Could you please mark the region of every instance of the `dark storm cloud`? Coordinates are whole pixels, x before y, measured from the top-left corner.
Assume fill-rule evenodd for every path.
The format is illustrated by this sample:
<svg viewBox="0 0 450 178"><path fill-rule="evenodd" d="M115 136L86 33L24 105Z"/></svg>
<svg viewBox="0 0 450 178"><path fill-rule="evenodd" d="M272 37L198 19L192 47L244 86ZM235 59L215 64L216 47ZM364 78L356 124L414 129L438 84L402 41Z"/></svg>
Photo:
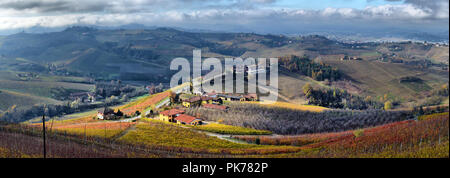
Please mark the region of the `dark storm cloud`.
<svg viewBox="0 0 450 178"><path fill-rule="evenodd" d="M156 9L191 8L253 8L261 5L274 3L277 0L169 0L115 0L117 1L111 0L2 0L0 3L0 9L12 9L18 11L34 10L40 13L58 12L65 13L103 12L122 12L129 13L147 11Z"/></svg>
<svg viewBox="0 0 450 178"><path fill-rule="evenodd" d="M12 9L18 11L25 11L34 10L41 13L56 12L76 13L83 12L91 12L102 11L109 6L107 1L87 1L83 0L79 1L75 1L59 0L60 1L52 0L6 0L1 2L0 3L0 8L7 9Z"/></svg>

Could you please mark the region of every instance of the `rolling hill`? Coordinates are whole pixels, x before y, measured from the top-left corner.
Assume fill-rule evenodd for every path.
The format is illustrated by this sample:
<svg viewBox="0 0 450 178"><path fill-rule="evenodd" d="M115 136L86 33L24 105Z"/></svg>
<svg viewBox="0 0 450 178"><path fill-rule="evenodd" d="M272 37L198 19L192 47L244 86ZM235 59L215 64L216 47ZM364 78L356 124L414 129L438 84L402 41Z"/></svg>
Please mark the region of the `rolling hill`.
<svg viewBox="0 0 450 178"><path fill-rule="evenodd" d="M127 81L140 81L158 83L168 83L173 72L169 70L170 61L177 57L184 57L191 60L193 49L201 49L204 57L217 57L221 60L225 57L279 57L289 55L307 56L317 62L322 62L338 68L344 75L343 81L334 82L329 86L308 77L285 71L280 72L280 93L293 102L302 104L306 102L301 92L301 87L308 82L320 87L335 87L342 88L363 96L381 96L387 94L397 96L405 102L413 102L426 96L432 90L448 82L448 46L440 46L429 44L410 42L386 43L364 43L352 44L340 42L316 35L291 37L280 35L263 35L251 33L213 33L189 32L168 28L159 28L142 30L108 29L97 29L85 27L72 27L63 31L39 34L18 33L0 38L0 59L5 62L0 63L0 70L5 70L26 72L30 71L48 73L69 73L74 76L111 80L116 79ZM407 84L399 82L400 77L416 76L425 82ZM356 57L363 59L344 61L338 60L345 56ZM382 56L387 56L384 62L379 62ZM401 63L391 62L401 60Z"/></svg>
<svg viewBox="0 0 450 178"><path fill-rule="evenodd" d="M50 98L36 96L12 91L4 90L0 90L0 102L0 112L1 114L1 110L5 111L12 107L13 106L27 107L32 106L36 104L61 104L61 102ZM4 101L9 101L7 102L2 102Z"/></svg>

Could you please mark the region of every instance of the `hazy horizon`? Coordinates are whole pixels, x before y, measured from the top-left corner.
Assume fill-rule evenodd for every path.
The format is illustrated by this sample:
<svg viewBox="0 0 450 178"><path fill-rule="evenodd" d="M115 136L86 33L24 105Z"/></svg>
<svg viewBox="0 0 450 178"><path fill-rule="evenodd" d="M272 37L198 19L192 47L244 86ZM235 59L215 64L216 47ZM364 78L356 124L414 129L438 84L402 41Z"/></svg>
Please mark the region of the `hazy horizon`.
<svg viewBox="0 0 450 178"><path fill-rule="evenodd" d="M374 37L395 37L409 33L423 33L435 35L442 39L448 38L449 13L449 0L436 0L432 1L418 0L324 0L311 2L303 0L298 1L290 0L181 0L164 1L160 0L134 0L130 1L114 0L110 1L102 0L83 0L79 1L59 0L33 0L29 1L7 0L0 2L0 34L6 35L24 31L28 32L51 31L59 30L71 26L89 26L110 27L134 24L139 24L146 26L167 27L206 30L225 32L247 32L281 34L327 33L370 35Z"/></svg>

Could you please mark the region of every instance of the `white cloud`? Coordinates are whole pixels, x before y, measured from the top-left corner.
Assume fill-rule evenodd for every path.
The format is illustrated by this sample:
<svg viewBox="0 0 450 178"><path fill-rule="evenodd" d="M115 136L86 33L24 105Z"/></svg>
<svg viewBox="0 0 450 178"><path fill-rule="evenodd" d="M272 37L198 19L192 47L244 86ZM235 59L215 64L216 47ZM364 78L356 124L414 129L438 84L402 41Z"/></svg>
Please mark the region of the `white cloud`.
<svg viewBox="0 0 450 178"><path fill-rule="evenodd" d="M341 8L326 8L322 10L287 9L278 9L270 6L277 0L218 0L220 5L212 5L212 0L174 0L169 2L165 0L80 0L76 1L62 0L31 0L27 1L15 0L2 0L0 4L0 30L28 28L33 26L52 27L62 27L72 25L97 25L110 26L138 23L146 25L196 27L212 25L223 26L237 26L249 28L262 27L270 25L276 26L282 24L279 28L290 28L297 27L301 24L341 24L359 26L371 25L375 23L387 23L394 24L398 22L404 23L419 24L423 22L439 24L446 19L448 27L448 1L437 1L440 3L420 3L421 0L406 0L405 4L391 5L370 6L363 9Z"/></svg>
<svg viewBox="0 0 450 178"><path fill-rule="evenodd" d="M375 18L387 18L406 19L416 19L431 18L432 14L430 9L421 9L413 5L409 4L403 4L401 5L389 5L373 6L367 7L363 10L363 14L370 17Z"/></svg>

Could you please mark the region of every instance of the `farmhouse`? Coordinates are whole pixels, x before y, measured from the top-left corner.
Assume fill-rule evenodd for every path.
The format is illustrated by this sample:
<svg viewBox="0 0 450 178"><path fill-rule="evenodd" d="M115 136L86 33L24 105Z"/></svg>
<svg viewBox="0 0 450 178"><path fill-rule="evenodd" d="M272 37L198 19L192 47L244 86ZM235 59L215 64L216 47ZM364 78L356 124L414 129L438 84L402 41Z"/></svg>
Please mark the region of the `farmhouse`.
<svg viewBox="0 0 450 178"><path fill-rule="evenodd" d="M160 120L168 122L174 122L174 120L179 114L183 114L184 112L183 110L173 109L169 110L168 110L160 112L159 117Z"/></svg>
<svg viewBox="0 0 450 178"><path fill-rule="evenodd" d="M255 93L249 93L251 94L247 94L242 97L244 97L246 101L258 101L258 95Z"/></svg>
<svg viewBox="0 0 450 178"><path fill-rule="evenodd" d="M188 99L183 100L182 103L183 106L189 108L189 107L199 105L201 103L201 99L198 95L197 97L193 97Z"/></svg>
<svg viewBox="0 0 450 178"><path fill-rule="evenodd" d="M202 106L204 104L211 104L213 102L213 98L212 97L204 96L199 97L201 98L201 102Z"/></svg>
<svg viewBox="0 0 450 178"><path fill-rule="evenodd" d="M88 95L88 101L91 102L95 102L96 100L96 94L93 92L89 92Z"/></svg>
<svg viewBox="0 0 450 178"><path fill-rule="evenodd" d="M99 119L106 120L110 119L115 116L114 110L111 109L107 107L103 108L99 110L98 111L97 118Z"/></svg>
<svg viewBox="0 0 450 178"><path fill-rule="evenodd" d="M219 105L223 104L223 100L221 98L215 97L217 98L213 98L212 103L213 104L221 104Z"/></svg>
<svg viewBox="0 0 450 178"><path fill-rule="evenodd" d="M245 98L243 96L239 95L223 94L218 94L217 96L220 98L224 101L245 101Z"/></svg>
<svg viewBox="0 0 450 178"><path fill-rule="evenodd" d="M69 97L69 99L74 100L78 99L83 100L87 98L88 98L89 94L89 92L78 92L76 93L71 93Z"/></svg>
<svg viewBox="0 0 450 178"><path fill-rule="evenodd" d="M201 125L202 123L202 119L201 119L191 116L183 114L179 114L181 115L178 115L175 119L178 124L189 125Z"/></svg>
<svg viewBox="0 0 450 178"><path fill-rule="evenodd" d="M188 108L194 106L196 106L206 104L211 104L213 102L213 98L212 97L204 96L195 96L197 97L188 98L190 99L183 100L182 105Z"/></svg>
<svg viewBox="0 0 450 178"><path fill-rule="evenodd" d="M217 97L217 93L213 92L209 93L206 93L204 96L212 97L213 98Z"/></svg>

